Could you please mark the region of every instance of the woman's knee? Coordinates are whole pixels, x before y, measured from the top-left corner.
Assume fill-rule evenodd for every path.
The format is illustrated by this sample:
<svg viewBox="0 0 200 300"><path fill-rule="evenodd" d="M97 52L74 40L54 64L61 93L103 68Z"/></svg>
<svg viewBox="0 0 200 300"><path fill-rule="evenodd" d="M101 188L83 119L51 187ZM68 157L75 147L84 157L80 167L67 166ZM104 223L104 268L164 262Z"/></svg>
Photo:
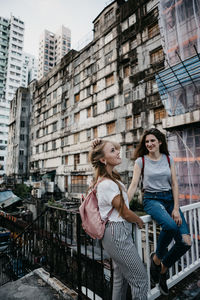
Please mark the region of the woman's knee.
<svg viewBox="0 0 200 300"><path fill-rule="evenodd" d="M172 222L170 222L166 224L164 224L163 229L164 231L169 232L173 235L175 235L178 231L179 229L177 225L173 220Z"/></svg>
<svg viewBox="0 0 200 300"><path fill-rule="evenodd" d="M182 234L182 240L184 244L190 248L192 244L191 237L189 234Z"/></svg>

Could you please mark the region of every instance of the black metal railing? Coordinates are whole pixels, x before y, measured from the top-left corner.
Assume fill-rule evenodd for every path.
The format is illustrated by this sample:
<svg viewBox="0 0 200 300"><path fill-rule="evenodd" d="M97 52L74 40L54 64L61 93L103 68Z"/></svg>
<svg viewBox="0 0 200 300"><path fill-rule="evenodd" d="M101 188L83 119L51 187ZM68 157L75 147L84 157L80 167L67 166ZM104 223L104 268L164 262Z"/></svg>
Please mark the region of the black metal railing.
<svg viewBox="0 0 200 300"><path fill-rule="evenodd" d="M106 300L111 299L112 271L108 255L106 254L98 240L92 240L82 229L80 216L78 211L72 210L68 210L51 206L48 206L46 210L32 223L21 233L14 239L12 239L8 248L1 255L4 259L1 273L6 275L9 274L9 279L13 280L23 276L32 269L41 266L50 272L50 276L54 276L78 293L80 299L87 298L88 295L94 299L97 295ZM3 217L1 214L0 221Z"/></svg>

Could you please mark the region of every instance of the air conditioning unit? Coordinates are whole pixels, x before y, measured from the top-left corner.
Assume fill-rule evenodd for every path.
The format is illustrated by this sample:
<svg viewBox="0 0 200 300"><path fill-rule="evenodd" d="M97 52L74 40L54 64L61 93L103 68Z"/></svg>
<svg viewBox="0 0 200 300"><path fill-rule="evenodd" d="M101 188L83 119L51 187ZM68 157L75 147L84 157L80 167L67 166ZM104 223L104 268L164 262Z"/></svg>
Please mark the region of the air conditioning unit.
<svg viewBox="0 0 200 300"><path fill-rule="evenodd" d="M54 192L54 182L48 182L47 187L47 192L52 193Z"/></svg>
<svg viewBox="0 0 200 300"><path fill-rule="evenodd" d="M35 197L37 198L41 198L41 189L36 189L35 192Z"/></svg>

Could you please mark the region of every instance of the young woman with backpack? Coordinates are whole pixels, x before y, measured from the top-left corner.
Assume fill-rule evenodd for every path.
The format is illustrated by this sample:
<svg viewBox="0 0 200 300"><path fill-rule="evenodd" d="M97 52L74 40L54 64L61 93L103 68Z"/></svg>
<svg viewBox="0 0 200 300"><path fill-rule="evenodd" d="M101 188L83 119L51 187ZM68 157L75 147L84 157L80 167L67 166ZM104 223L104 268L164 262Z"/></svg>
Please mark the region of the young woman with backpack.
<svg viewBox="0 0 200 300"><path fill-rule="evenodd" d="M153 284L159 283L159 287L162 294L168 295L168 287L166 282L167 278L167 270L184 254L191 248L191 241L188 228L183 214L179 208L178 197L178 187L173 158L169 154L167 145L165 135L157 129L153 128L145 132L139 144L134 153L134 159L135 161L132 181L128 190L129 199L132 199L138 185L141 174L142 175L144 192L143 201L144 210L160 225L162 229L158 239L156 252L151 254L150 259L150 272L152 285ZM173 239L175 242L171 249L167 252L167 248Z"/></svg>
<svg viewBox="0 0 200 300"><path fill-rule="evenodd" d="M127 282L130 285L132 294L132 299L146 300L148 290L147 275L145 269L134 244L132 236L132 223L136 223L139 228L143 228L143 221L134 212L129 209L129 203L127 193L124 185L121 181L120 176L114 168L121 163L120 152L120 145L116 143L102 140L99 140L93 143L93 148L90 153L90 160L95 170L94 186L97 182L97 195L99 210L102 220L106 220L108 216L108 222L106 223L104 235L102 239L102 245L112 259L114 272L113 281L113 287L112 300L122 300L126 299ZM108 213L114 208L111 214Z"/></svg>

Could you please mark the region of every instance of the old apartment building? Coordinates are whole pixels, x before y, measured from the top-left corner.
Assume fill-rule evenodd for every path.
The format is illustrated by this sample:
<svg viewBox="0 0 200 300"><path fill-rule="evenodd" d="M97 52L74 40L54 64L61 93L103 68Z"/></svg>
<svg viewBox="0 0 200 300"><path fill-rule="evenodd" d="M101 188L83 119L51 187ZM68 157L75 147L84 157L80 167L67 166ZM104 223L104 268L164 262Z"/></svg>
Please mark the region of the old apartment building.
<svg viewBox="0 0 200 300"><path fill-rule="evenodd" d="M33 89L36 83L32 82L27 89L22 87L17 89L15 96L11 102L10 111L9 133L8 138L7 168L7 174L11 174L17 178L24 179L28 177L28 172L29 166L28 168L29 153L30 155L29 148L29 140L30 124L31 104L31 100L33 96Z"/></svg>
<svg viewBox="0 0 200 300"><path fill-rule="evenodd" d="M164 58L161 45L158 23L158 12L157 1L141 1L139 5L136 1L129 1L122 4L115 0L99 14L94 21L94 37L92 42L79 52L71 51L62 60L48 75L37 82L32 103L32 108L30 136L30 173L33 180L40 180L44 174L56 182L59 188L69 196L75 198L85 191L92 179L92 170L88 160L91 140L97 137L118 141L122 146L122 152L123 164L118 168L127 183L132 175L132 164L130 164L130 156L144 129L151 126L161 127L161 122L166 113L159 97L154 73L164 67Z"/></svg>
<svg viewBox="0 0 200 300"><path fill-rule="evenodd" d="M113 1L94 19L94 38L85 48L78 52L72 50L41 80L34 82L34 91L31 98L32 106L29 135L29 158L28 173L33 181L41 180L45 177L57 184L61 191L66 193L68 197L75 198L80 197L92 180L92 169L88 161L88 155L90 148L91 140L97 137L117 141L121 144L121 154L123 162L118 169L127 184L131 179L133 165L130 159L131 153L138 142L144 129L154 126L162 130L162 120L167 115L159 95L155 75L164 68L164 59L158 22L158 0L130 1Z"/></svg>

